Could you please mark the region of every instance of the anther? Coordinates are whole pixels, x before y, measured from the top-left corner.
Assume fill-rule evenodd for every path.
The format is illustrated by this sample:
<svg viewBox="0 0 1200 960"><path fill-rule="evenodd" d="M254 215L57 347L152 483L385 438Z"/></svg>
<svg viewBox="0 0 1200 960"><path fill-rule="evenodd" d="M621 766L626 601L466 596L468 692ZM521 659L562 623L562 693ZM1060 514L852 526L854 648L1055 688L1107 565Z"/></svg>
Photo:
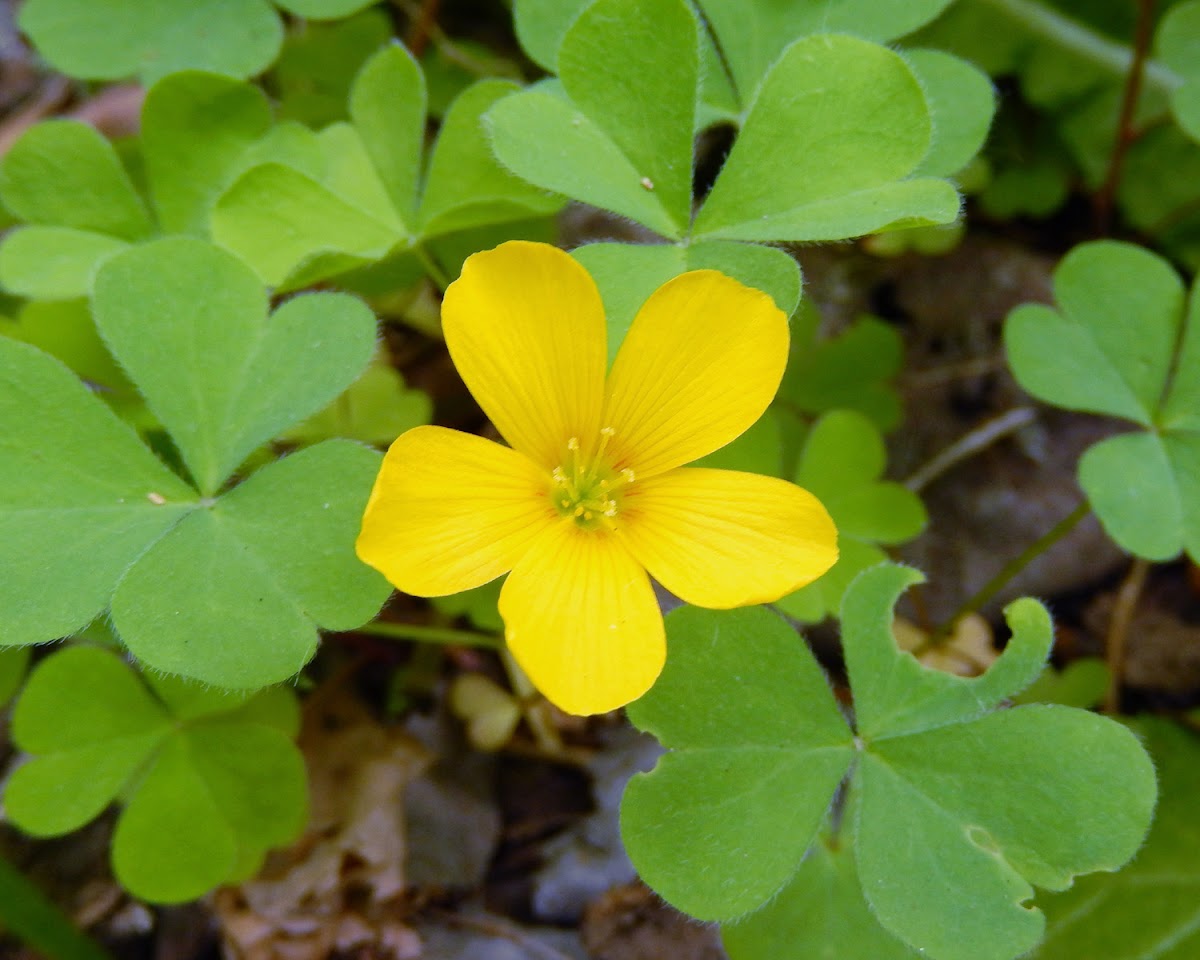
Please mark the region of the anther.
<svg viewBox="0 0 1200 960"><path fill-rule="evenodd" d="M579 449L579 441L577 437L570 437L567 442L567 447L569 450L576 451Z"/></svg>
<svg viewBox="0 0 1200 960"><path fill-rule="evenodd" d="M625 478L626 482L632 484L636 478L633 470L629 468L626 468L621 471L621 475Z"/></svg>

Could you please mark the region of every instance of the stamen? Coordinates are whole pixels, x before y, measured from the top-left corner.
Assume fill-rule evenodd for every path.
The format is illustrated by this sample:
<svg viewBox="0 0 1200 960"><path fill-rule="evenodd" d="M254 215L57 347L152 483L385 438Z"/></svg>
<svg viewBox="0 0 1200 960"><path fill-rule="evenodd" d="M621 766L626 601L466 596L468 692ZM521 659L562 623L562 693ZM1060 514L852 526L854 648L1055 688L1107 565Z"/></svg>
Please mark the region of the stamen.
<svg viewBox="0 0 1200 960"><path fill-rule="evenodd" d="M629 468L624 468L621 473L627 483L632 484L636 478L633 470Z"/></svg>

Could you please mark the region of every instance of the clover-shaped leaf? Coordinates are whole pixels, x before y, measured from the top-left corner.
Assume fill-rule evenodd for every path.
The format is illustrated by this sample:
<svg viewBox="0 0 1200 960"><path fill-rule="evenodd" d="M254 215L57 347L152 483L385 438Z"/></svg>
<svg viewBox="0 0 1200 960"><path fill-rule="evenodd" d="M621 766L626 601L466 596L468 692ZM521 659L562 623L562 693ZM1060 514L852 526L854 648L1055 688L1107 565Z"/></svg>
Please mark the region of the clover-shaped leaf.
<svg viewBox="0 0 1200 960"><path fill-rule="evenodd" d="M683 237L691 217L692 151L699 72L699 34L695 16L684 0L595 0L570 25L556 55L557 70L565 97L537 88L502 100L488 114L494 151L502 163L523 179L539 186L625 215L670 238Z"/></svg>
<svg viewBox="0 0 1200 960"><path fill-rule="evenodd" d="M919 497L901 484L881 479L886 463L886 447L877 427L862 414L849 410L836 410L825 415L814 424L805 442L794 479L821 499L835 521L839 534L839 559L833 568L815 582L778 601L781 608L799 620L816 621L837 610L847 587L861 571L887 559L879 545L896 545L917 536L927 523L927 514Z"/></svg>
<svg viewBox="0 0 1200 960"><path fill-rule="evenodd" d="M898 54L875 43L843 35L819 35L798 40L787 49L765 77L739 135L694 223L696 237L748 240L836 240L894 227L950 222L958 215L959 201L955 189L944 180L914 175L930 150L931 140L929 109L917 77Z"/></svg>
<svg viewBox="0 0 1200 960"><path fill-rule="evenodd" d="M1195 289L1187 305L1183 285L1171 265L1145 249L1120 242L1102 241L1076 246L1054 272L1054 290L1058 309L1028 303L1011 312L1003 331L1010 364L1020 384L1035 397L1058 406L1127 419L1145 429L1103 440L1086 451L1079 464L1079 481L1107 532L1125 549L1152 560L1167 560L1183 550L1200 559L1200 294Z"/></svg>
<svg viewBox="0 0 1200 960"><path fill-rule="evenodd" d="M628 710L634 724L655 734L670 750L651 773L631 779L622 808L622 829L628 852L645 880L668 901L702 919L730 920L765 905L798 871L839 785L849 772L841 842L854 845L863 897L871 911L891 934L935 960L1009 960L1032 948L1041 934L1043 916L1024 905L1036 886L1063 890L1078 873L1115 869L1134 853L1150 821L1155 795L1154 769L1134 736L1111 720L1071 708L1039 705L989 712L1036 677L1051 646L1050 617L1035 600L1019 600L1006 610L1014 639L985 675L968 679L931 671L897 648L891 632L892 608L903 588L921 578L914 570L884 564L862 574L847 593L842 612L844 646L855 710L854 732L842 716L810 652L782 620L756 608L722 613L683 608L668 617L669 662L655 687Z"/></svg>
<svg viewBox="0 0 1200 960"><path fill-rule="evenodd" d="M288 162L271 159L245 170L216 203L212 217L213 238L246 259L269 285L292 290L379 259L394 250L403 251L423 240L465 229L547 215L559 209L562 201L520 180L500 166L487 147L481 115L517 88L507 81L485 79L464 90L448 108L422 180L427 98L424 76L410 53L399 45L388 45L366 61L350 90L350 122L330 125L318 135L322 154L317 169L300 169Z"/></svg>
<svg viewBox="0 0 1200 960"><path fill-rule="evenodd" d="M12 715L13 741L35 757L12 774L4 794L8 819L25 831L40 836L57 836L82 826L115 801L125 804L113 840L112 859L117 877L133 894L159 903L190 900L255 868L268 848L294 839L304 825L307 801L303 759L292 741L298 729L298 710L293 696L283 688L267 689L248 698L162 678L146 685L115 653L82 645L57 652L35 667Z"/></svg>
<svg viewBox="0 0 1200 960"><path fill-rule="evenodd" d="M357 561L351 545L379 459L374 451L347 441L328 441L264 468L222 496L224 484L252 450L329 402L364 369L374 348L375 320L361 302L340 294L295 297L267 318L265 296L250 270L233 257L199 240L174 237L130 250L107 262L97 279L96 317L108 345L166 428L198 485L195 489L163 466L124 423L57 361L26 344L0 337L0 413L7 425L0 447L0 605L6 612L0 645L20 645L54 639L81 629L111 605L113 625L125 644L149 665L231 688L260 687L292 676L312 656L319 626L343 630L369 620L389 591L383 579Z"/></svg>
<svg viewBox="0 0 1200 960"><path fill-rule="evenodd" d="M190 0L186 3L163 3L158 0L28 0L21 8L18 23L46 60L63 73L87 79L114 80L137 75L146 85L171 72L199 68L240 78L251 77L264 71L277 56L285 33L279 15L266 0ZM276 0L277 5L300 16L327 19L348 16L375 0Z"/></svg>

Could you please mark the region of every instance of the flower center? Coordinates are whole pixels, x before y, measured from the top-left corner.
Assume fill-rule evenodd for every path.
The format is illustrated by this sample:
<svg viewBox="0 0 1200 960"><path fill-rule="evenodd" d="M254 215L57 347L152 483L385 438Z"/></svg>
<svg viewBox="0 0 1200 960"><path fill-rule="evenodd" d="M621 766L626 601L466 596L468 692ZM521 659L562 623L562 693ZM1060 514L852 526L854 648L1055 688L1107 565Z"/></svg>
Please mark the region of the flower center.
<svg viewBox="0 0 1200 960"><path fill-rule="evenodd" d="M562 463L552 471L551 500L562 517L573 519L578 526L588 530L613 530L626 489L635 480L632 469L614 469L605 457L605 451L614 432L610 426L600 430L600 441L594 454L589 457L582 456L578 437L568 439L566 452Z"/></svg>

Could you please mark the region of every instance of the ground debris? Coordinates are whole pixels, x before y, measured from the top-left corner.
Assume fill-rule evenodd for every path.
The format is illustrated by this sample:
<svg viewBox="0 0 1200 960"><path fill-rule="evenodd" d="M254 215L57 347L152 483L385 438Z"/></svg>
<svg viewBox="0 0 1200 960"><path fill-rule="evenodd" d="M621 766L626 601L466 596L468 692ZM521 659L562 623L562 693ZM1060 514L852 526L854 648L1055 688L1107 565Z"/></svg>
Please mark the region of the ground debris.
<svg viewBox="0 0 1200 960"><path fill-rule="evenodd" d="M239 960L311 960L340 955L387 960L407 960L421 956L420 939L406 923L409 910L404 898L406 839L401 805L408 784L428 766L430 755L403 732L381 725L352 694L325 689L309 699L300 741L309 769L312 810L308 832L291 848L273 853L258 877L240 886L219 890L213 901L221 927L225 956Z"/></svg>

